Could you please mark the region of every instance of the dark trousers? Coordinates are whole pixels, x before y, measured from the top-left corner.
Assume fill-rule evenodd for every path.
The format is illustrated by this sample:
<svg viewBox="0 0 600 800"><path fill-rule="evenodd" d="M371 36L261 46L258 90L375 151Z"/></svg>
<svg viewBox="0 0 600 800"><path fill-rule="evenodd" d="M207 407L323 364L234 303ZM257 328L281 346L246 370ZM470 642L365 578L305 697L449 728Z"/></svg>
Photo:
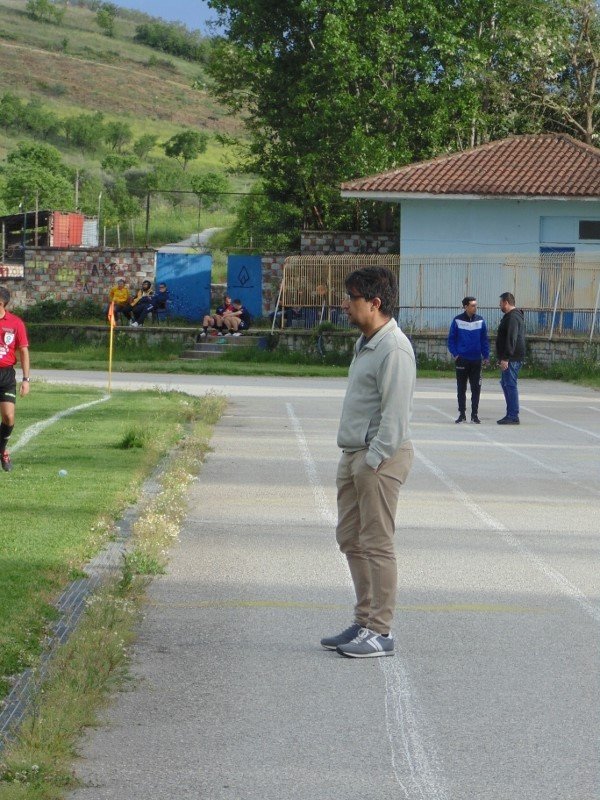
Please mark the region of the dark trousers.
<svg viewBox="0 0 600 800"><path fill-rule="evenodd" d="M481 388L481 373L482 363L481 359L477 360L469 360L459 356L455 362L457 386L458 409L460 414L466 414L466 396L467 382L470 386L471 392L471 414L475 416L478 412Z"/></svg>

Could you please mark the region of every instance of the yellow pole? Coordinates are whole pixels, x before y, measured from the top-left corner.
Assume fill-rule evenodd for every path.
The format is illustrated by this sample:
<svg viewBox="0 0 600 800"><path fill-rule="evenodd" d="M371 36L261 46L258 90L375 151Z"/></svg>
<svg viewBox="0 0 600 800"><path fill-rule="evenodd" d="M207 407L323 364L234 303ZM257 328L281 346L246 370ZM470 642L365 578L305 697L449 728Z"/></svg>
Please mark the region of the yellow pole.
<svg viewBox="0 0 600 800"><path fill-rule="evenodd" d="M115 323L114 308L114 301L109 304L108 317L110 327L109 338L109 353L108 376L108 394L111 394L112 363L113 353L113 343Z"/></svg>

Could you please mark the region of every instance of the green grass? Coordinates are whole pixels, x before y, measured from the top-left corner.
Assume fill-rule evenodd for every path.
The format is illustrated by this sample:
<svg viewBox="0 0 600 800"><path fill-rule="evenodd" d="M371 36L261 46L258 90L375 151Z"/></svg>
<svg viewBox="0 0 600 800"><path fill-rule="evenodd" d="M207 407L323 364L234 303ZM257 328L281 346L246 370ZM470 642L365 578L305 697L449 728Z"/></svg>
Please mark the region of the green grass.
<svg viewBox="0 0 600 800"><path fill-rule="evenodd" d="M191 422L186 436L158 478L159 490L143 507L134 525L121 575L116 575L103 589L88 600L86 610L78 626L65 645L60 646L53 658L41 692L35 698L31 709L16 734L0 755L0 799L5 800L60 800L67 790L78 785L71 764L78 754L78 741L83 728L97 723L97 710L106 703L111 693L126 681L130 645L135 637L137 621L144 602L147 577L164 571L168 550L177 536L187 509L187 487L197 473L207 451L211 428L226 407L224 397L208 395L198 401L185 404L183 417Z"/></svg>
<svg viewBox="0 0 600 800"><path fill-rule="evenodd" d="M70 578L111 535L113 523L126 504L135 500L142 481L164 453L182 438L187 421L196 414L200 400L179 394L155 391L142 391L134 393L115 393L110 400L64 418L48 427L13 455L14 471L1 474L3 498L3 524L0 533L0 696L8 690L8 677L34 662L43 636L56 613L49 603ZM101 397L102 393L92 389L50 386L34 382L29 396L18 403L13 445L28 426L53 415L58 411ZM122 447L130 431L141 427L152 434L143 438L142 446ZM67 477L59 476L60 469L67 470Z"/></svg>

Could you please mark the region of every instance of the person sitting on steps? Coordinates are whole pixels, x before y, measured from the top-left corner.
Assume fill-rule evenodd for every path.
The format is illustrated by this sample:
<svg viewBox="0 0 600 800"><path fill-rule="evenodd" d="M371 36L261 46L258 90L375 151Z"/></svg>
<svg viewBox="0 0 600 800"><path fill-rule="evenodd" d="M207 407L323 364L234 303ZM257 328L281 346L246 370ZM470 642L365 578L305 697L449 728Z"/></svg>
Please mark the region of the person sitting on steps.
<svg viewBox="0 0 600 800"><path fill-rule="evenodd" d="M225 313L223 317L223 323L227 330L226 336L241 336L243 330L247 330L251 326L252 318L249 312L243 305L240 299L233 299L233 311Z"/></svg>
<svg viewBox="0 0 600 800"><path fill-rule="evenodd" d="M208 336L209 328L215 330L217 335L221 336L225 332L223 324L223 315L227 313L235 310L230 296L225 295L223 299L223 304L217 308L214 315L208 314L204 316L202 324L202 330L198 335L196 340L200 341Z"/></svg>

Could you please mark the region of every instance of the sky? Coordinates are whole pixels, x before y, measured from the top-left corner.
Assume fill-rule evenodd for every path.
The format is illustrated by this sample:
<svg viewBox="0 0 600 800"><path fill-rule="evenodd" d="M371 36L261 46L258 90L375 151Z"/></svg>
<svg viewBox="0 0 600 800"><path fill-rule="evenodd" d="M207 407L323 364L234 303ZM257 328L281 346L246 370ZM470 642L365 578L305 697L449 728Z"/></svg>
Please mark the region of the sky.
<svg viewBox="0 0 600 800"><path fill-rule="evenodd" d="M205 23L210 19L214 19L215 15L208 7L206 0L116 0L116 5L126 8L136 9L168 21L183 22L189 29L199 29L204 33L208 33Z"/></svg>

